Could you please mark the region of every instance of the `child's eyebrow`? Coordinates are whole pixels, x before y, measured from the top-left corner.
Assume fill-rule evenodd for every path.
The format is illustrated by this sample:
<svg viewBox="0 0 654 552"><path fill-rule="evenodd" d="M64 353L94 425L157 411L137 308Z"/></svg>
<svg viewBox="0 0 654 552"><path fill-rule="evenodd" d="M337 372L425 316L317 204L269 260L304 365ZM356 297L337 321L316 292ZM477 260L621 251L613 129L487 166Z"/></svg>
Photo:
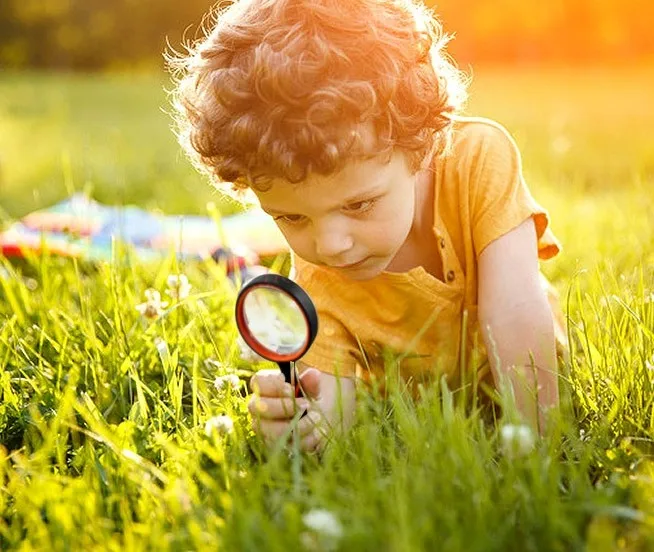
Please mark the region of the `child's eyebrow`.
<svg viewBox="0 0 654 552"><path fill-rule="evenodd" d="M352 195L346 198L343 203L350 203L367 199L372 198L375 196L380 195L386 191L386 186L381 184L372 187L369 189Z"/></svg>

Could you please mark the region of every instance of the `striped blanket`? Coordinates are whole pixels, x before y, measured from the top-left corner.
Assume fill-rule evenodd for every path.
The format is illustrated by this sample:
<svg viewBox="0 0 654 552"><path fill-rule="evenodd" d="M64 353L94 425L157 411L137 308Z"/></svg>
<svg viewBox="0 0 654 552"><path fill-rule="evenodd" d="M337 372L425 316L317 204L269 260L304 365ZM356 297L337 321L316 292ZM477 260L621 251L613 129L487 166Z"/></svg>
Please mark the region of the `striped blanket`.
<svg viewBox="0 0 654 552"><path fill-rule="evenodd" d="M217 222L210 217L183 215L164 215L150 212L134 206L110 206L99 203L82 194L76 194L50 207L30 213L0 233L0 251L6 258L24 257L27 251L40 252L45 248L52 254L95 261L110 260L114 240L133 247L138 257L144 260L155 260L173 252L184 258L218 258L229 252L245 259L247 265L256 263L259 257L269 257L287 251L288 247L281 233L270 217L258 208L224 217Z"/></svg>

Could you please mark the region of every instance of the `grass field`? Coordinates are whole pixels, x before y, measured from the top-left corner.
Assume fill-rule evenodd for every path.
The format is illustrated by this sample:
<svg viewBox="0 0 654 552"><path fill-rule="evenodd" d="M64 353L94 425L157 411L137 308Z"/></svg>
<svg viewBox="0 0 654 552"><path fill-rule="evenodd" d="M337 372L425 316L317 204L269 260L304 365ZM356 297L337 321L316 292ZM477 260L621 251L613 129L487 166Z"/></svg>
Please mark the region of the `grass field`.
<svg viewBox="0 0 654 552"><path fill-rule="evenodd" d="M499 119L513 133L522 149L525 173L535 196L550 210L554 231L565 246L561 256L542 265L563 296L574 346L566 388L571 396L566 418L554 427L551 435L517 454L498 430L437 384L416 404L394 385L385 401L361 393L356 426L344 441L331 443L321 459L280 449L265 455L250 431L246 414L246 382L255 366L237 358L231 317L235 293L219 268L209 265L178 266L174 259L148 266L117 250L115 263L94 267L46 257L33 258L20 266L0 265L0 549L30 550L278 550L645 551L654 549L654 197L654 142L648 137L654 122L652 67L622 70L496 69L475 72L469 112ZM100 201L135 203L172 212L205 212L206 201L218 199L181 157L169 129L162 78L150 76L93 76L1 73L0 86L0 216L9 219L62 198L74 189L90 189ZM164 292L168 275L182 269L194 285L189 298L172 304L158 320L149 323L135 310L149 286ZM216 377L239 375L239 385L215 385ZM229 416L234 426L216 423L216 416Z"/></svg>

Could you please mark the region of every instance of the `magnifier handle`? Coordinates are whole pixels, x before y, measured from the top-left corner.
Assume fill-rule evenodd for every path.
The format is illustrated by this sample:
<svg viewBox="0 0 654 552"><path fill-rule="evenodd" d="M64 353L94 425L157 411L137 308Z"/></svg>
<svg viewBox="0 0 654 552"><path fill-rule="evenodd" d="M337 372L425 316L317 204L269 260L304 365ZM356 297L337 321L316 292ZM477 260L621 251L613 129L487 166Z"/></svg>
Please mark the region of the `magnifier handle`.
<svg viewBox="0 0 654 552"><path fill-rule="evenodd" d="M288 383L293 384L295 379L295 397L301 397L302 393L297 376L293 373L294 367L290 361L278 361L277 363L284 376L285 381Z"/></svg>

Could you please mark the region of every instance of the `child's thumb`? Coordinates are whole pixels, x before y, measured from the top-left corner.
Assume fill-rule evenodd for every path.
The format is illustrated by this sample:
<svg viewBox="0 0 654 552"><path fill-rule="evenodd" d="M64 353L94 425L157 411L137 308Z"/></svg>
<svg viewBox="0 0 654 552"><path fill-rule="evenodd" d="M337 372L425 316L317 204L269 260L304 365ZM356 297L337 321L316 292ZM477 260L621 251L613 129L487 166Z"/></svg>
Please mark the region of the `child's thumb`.
<svg viewBox="0 0 654 552"><path fill-rule="evenodd" d="M319 398L320 392L320 380L321 382L320 372L314 368L306 368L300 375L299 379L301 388L306 398L315 399Z"/></svg>

